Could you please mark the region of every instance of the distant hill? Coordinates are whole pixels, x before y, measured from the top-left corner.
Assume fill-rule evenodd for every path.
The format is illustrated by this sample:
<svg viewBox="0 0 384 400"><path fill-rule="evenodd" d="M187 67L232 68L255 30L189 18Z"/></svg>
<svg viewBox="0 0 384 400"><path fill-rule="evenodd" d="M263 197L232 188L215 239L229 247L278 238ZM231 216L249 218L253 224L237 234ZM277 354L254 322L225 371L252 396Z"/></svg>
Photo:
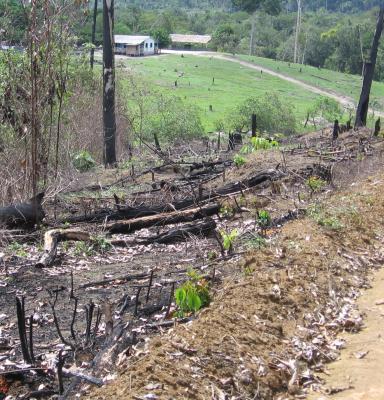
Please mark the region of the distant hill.
<svg viewBox="0 0 384 400"><path fill-rule="evenodd" d="M168 9L173 9L182 8L180 9L208 10L217 9L215 10L237 11L233 5L231 0L147 0L116 0L116 6L134 6L145 10ZM315 11L322 9L329 11L349 13L355 13L361 11L366 11L374 7L379 6L382 1L380 0L303 0L302 3L304 10L309 11ZM290 11L296 10L297 6L296 0L281 1L283 10Z"/></svg>
<svg viewBox="0 0 384 400"><path fill-rule="evenodd" d="M116 6L134 6L139 8L148 10L165 9L173 9L177 8L190 9L201 9L201 10L214 8L224 10L230 10L232 5L231 0L167 0L116 0Z"/></svg>

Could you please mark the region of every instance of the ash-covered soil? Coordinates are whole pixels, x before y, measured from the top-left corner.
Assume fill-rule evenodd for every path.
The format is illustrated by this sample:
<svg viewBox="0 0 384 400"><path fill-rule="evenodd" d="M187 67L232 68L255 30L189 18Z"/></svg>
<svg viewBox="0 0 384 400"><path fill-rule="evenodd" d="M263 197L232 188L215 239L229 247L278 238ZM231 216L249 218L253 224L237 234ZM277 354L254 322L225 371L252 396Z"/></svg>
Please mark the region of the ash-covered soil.
<svg viewBox="0 0 384 400"><path fill-rule="evenodd" d="M382 195L384 184L383 176L379 174L339 193L328 196L321 202L323 210L339 220L340 227L323 226L309 217L286 224L266 248L257 252L251 251L233 269L237 279L227 278L221 287L216 289L214 300L210 307L200 312L196 320L185 325L180 325L163 335L152 339L121 366L121 374L116 381L97 391L92 391L87 398L98 399L182 399L226 399L280 399L298 396L321 388L321 381L317 374L326 368L325 363L336 359L343 344L337 335L344 330L358 332L362 325L362 318L354 303L363 288L369 287L370 268L380 268L384 260L384 201Z"/></svg>
<svg viewBox="0 0 384 400"><path fill-rule="evenodd" d="M67 373L64 377L64 392L67 399L79 394L96 398L171 398L264 399L285 398L319 388L321 382L315 373L324 369L324 363L335 358L341 345L337 335L342 329L360 330L362 320L353 303L362 288L367 287L370 268L380 267L382 260L382 221L383 201L379 196L384 184L379 173L383 167L383 139L371 137L371 131L345 132L337 142L330 141L330 132L326 130L305 136L286 140L279 149L256 152L248 156L246 164L238 168L230 164L235 152L216 152L200 147L168 154L177 162L160 166L153 175L139 171L126 175L117 170L82 175L71 191L46 200L47 220L51 225L34 232L2 231L0 250L0 392L16 398L49 398L58 394L57 369L61 350L66 370L96 378L105 383L122 374L116 381L97 392L91 391L90 381ZM216 233L205 237L191 236L185 241L168 244L132 245L125 247L106 246L105 220L58 225L55 215L60 219L97 213L99 209L170 204L197 195L200 191L221 204L220 214L213 217L217 226ZM213 301L210 306L167 332L176 320L174 290L188 279L187 272L192 268L197 269L209 283ZM60 242L54 265L39 270L34 266L42 253L43 231L57 226L90 232L96 238L97 246L82 242ZM29 336L31 315L35 361L32 366L23 361L16 312L16 296L25 298L26 331ZM216 194L224 186L242 182L264 171L275 171L278 178L225 195ZM161 224L132 233L112 236L130 242L182 226ZM232 254L225 253L218 242L222 232L229 233L235 228L238 232ZM261 210L267 211L275 223L265 229L259 226L256 214ZM109 324L116 328L122 325L124 333L114 348ZM307 184L310 177L321 179L321 186L315 190ZM108 355L109 348L114 355L100 363L97 356ZM94 308L89 330L89 308ZM116 206L115 193L121 203Z"/></svg>

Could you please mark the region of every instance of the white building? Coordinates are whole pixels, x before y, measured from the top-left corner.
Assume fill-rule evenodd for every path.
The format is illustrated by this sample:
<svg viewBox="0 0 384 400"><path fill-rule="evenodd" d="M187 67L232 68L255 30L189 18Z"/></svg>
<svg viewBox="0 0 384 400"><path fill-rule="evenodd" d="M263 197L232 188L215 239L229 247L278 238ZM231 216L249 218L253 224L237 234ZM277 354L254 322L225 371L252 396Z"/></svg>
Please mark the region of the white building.
<svg viewBox="0 0 384 400"><path fill-rule="evenodd" d="M152 37L148 36L117 35L114 36L115 46L115 53L130 56L143 56L157 54L158 52L158 45Z"/></svg>

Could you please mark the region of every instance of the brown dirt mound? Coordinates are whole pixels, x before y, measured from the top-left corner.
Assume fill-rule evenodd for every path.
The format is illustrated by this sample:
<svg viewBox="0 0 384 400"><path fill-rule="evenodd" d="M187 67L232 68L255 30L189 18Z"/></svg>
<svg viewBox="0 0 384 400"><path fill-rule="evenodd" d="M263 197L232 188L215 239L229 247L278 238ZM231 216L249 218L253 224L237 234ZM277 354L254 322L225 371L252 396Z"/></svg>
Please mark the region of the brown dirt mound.
<svg viewBox="0 0 384 400"><path fill-rule="evenodd" d="M287 224L267 249L251 253L234 268L239 280L228 280L216 293L210 307L200 312L197 319L186 325L180 325L138 348L133 356L126 359L121 368L122 373L115 382L89 394L88 398L97 399L268 399L288 398L319 386L319 380L313 372L323 370L323 363L337 358L339 345L337 334L342 330L360 330L361 318L353 304L361 288L367 287L370 268L381 265L383 258L382 244L384 233L384 200L381 194L384 188L383 177L370 178L363 184L353 186L349 191L332 196L311 208L310 217Z"/></svg>

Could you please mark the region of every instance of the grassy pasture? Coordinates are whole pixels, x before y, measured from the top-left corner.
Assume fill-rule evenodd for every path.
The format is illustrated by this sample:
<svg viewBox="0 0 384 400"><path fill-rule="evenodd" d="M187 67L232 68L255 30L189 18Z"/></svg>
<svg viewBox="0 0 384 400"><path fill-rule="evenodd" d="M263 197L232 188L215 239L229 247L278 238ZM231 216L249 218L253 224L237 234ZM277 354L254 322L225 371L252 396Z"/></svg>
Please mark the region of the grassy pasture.
<svg viewBox="0 0 384 400"><path fill-rule="evenodd" d="M273 77L229 61L184 54L184 58L179 55L163 55L154 57L138 58L119 58L116 63L124 68L118 68L118 79L127 79L123 77L131 67L149 86L153 85L162 92L171 93L198 107L201 111L201 117L204 128L207 132L215 130L215 121L224 117L236 106L248 97L255 96L261 96L267 93L276 92L284 99L289 101L294 107L298 122L305 120L306 110L316 101L317 95L279 78ZM213 111L208 111L211 104Z"/></svg>
<svg viewBox="0 0 384 400"><path fill-rule="evenodd" d="M325 90L350 97L357 103L360 94L362 83L361 76L347 74L326 69L320 69L310 66L291 63L253 56L241 55L235 56L242 60L252 62L256 64L299 80ZM377 110L384 111L384 82L374 82L372 87L371 100L370 98L371 107Z"/></svg>

